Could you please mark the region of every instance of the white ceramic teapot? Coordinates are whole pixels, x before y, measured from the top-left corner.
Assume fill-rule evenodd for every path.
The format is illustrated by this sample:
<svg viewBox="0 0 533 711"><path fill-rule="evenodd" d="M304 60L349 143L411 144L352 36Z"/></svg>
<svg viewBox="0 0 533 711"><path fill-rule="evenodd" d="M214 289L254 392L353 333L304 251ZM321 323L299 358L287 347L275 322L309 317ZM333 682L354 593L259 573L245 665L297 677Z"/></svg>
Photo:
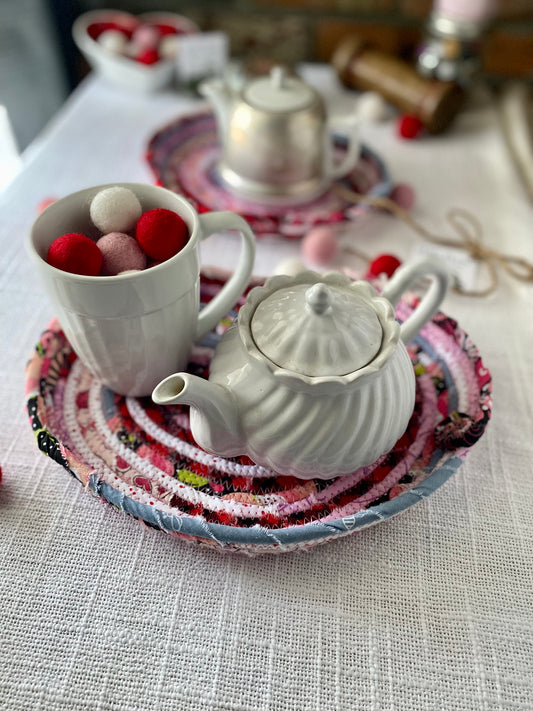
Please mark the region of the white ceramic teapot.
<svg viewBox="0 0 533 711"><path fill-rule="evenodd" d="M345 176L354 166L359 156L358 119L355 111L335 119L327 117L324 103L317 91L296 76L288 74L282 67L274 67L269 75L251 80L239 90L233 89L221 79L209 79L200 85L199 90L211 103L214 108L222 153L218 168L220 176L231 191L241 196L263 202L304 202L312 199L324 191L337 178ZM347 143L346 153L339 163L335 163L333 133L343 136Z"/></svg>
<svg viewBox="0 0 533 711"><path fill-rule="evenodd" d="M211 364L209 381L187 373L172 374L156 387L151 397L157 404L189 404L192 435L201 447L220 456L248 455L254 462L275 471L303 478L328 478L353 472L390 450L406 428L414 408L415 380L412 364L404 344L413 338L439 307L448 287L448 272L438 263L428 260L399 268L380 294L366 281L353 282L346 276L332 272L323 274L307 271L294 277L275 276L250 292L234 324L223 334ZM427 274L432 276L432 284L410 317L401 326L395 319L393 306L412 281Z"/></svg>

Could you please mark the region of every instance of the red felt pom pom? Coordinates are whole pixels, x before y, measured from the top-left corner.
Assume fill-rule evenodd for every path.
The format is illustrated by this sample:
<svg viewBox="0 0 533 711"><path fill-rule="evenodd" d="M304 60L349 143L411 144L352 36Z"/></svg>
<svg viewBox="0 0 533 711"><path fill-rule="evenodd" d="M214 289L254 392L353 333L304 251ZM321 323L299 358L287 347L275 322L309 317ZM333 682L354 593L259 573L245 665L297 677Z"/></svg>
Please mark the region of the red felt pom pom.
<svg viewBox="0 0 533 711"><path fill-rule="evenodd" d="M112 21L105 21L103 22L97 22L90 24L87 28L87 32L93 40L97 40L100 35L105 31L110 30L115 30L123 32L126 36L130 37L132 33L117 23Z"/></svg>
<svg viewBox="0 0 533 711"><path fill-rule="evenodd" d="M49 198L44 198L38 205L37 209L39 213L43 211L50 205L54 203L57 199L58 198L48 197Z"/></svg>
<svg viewBox="0 0 533 711"><path fill-rule="evenodd" d="M413 139L419 136L423 129L423 124L417 116L411 115L404 115L399 117L397 125L398 133L402 138L409 139Z"/></svg>
<svg viewBox="0 0 533 711"><path fill-rule="evenodd" d="M47 256L47 262L52 266L67 272L83 275L93 276L97 276L100 272L102 265L102 255L96 244L89 238L82 234L76 233L68 233L59 237L52 242L49 248Z"/></svg>
<svg viewBox="0 0 533 711"><path fill-rule="evenodd" d="M188 238L188 231L186 223L176 212L163 208L155 208L145 212L137 222L136 237L141 247L146 254L153 259L163 261L173 256L183 248Z"/></svg>
<svg viewBox="0 0 533 711"><path fill-rule="evenodd" d="M159 30L161 36L164 36L174 34L180 34L177 28L171 25L163 23L155 23L153 26Z"/></svg>
<svg viewBox="0 0 533 711"><path fill-rule="evenodd" d="M155 49L148 48L143 50L135 57L136 61L142 63L146 65L151 65L158 62L160 57L158 53Z"/></svg>
<svg viewBox="0 0 533 711"><path fill-rule="evenodd" d="M389 278L394 273L401 263L394 255L384 254L375 258L370 264L368 268L367 275L369 277L377 277L384 272Z"/></svg>

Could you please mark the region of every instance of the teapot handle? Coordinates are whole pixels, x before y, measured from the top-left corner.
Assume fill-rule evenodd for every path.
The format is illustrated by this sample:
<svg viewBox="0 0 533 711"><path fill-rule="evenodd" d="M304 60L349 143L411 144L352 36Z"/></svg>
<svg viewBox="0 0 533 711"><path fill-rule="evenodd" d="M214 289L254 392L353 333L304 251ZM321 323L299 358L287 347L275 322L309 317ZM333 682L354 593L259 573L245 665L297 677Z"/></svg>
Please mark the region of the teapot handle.
<svg viewBox="0 0 533 711"><path fill-rule="evenodd" d="M213 328L214 328L221 318L231 310L248 284L252 273L255 253L255 237L249 225L243 218L229 211L223 211L203 214L199 216L202 240L214 233L229 230L236 230L240 232L241 240L241 249L238 264L233 274L220 291L202 310L199 314L197 323L196 340L199 340Z"/></svg>
<svg viewBox="0 0 533 711"><path fill-rule="evenodd" d="M327 167L327 176L329 180L335 180L346 176L355 166L360 155L359 126L359 119L355 113L345 117L330 117L328 120L328 139L330 143L327 147L326 155L329 156L329 163ZM334 162L334 147L333 140L335 134L344 137L347 142L347 147L346 154L339 163Z"/></svg>
<svg viewBox="0 0 533 711"><path fill-rule="evenodd" d="M393 306L397 304L403 292L417 279L428 275L431 279L431 285L413 312L402 325L400 331L400 336L405 345L413 339L424 325L437 311L446 294L451 278L450 273L446 267L434 259L428 258L421 261L405 264L398 268L380 294L390 301Z"/></svg>

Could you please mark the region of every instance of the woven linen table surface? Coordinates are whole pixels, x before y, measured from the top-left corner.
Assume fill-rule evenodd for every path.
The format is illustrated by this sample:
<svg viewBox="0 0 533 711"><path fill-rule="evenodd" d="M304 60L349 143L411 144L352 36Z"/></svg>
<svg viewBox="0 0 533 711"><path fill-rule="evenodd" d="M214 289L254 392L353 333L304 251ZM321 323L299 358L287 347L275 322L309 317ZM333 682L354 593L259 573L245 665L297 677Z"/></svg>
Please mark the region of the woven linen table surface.
<svg viewBox="0 0 533 711"><path fill-rule="evenodd" d="M0 710L204 711L336 710L409 711L533 710L533 404L533 288L502 277L497 293L481 300L448 295L442 307L472 337L493 377L493 415L486 432L451 479L429 497L397 517L310 551L252 558L194 546L146 526L88 494L64 469L38 451L24 405L24 364L53 313L22 245L41 200L104 182L152 180L142 156L148 139L159 127L201 103L169 92L147 98L122 92L90 76L27 153L24 170L0 196L1 278L0 538ZM430 228L448 234L443 215L452 205L467 208L480 218L486 245L533 259L532 213L500 136L496 111L488 101L464 112L445 136L401 143L391 123L363 127L363 140L383 156L394 181L411 183L417 191L416 217ZM391 250L405 261L421 241L405 227L385 215L372 214L353 227L352 240L370 255ZM270 274L280 260L298 254L298 243L264 237L258 247L256 274ZM223 235L205 242L204 262L231 267L232 238ZM325 67L306 70L332 100L336 90Z"/></svg>

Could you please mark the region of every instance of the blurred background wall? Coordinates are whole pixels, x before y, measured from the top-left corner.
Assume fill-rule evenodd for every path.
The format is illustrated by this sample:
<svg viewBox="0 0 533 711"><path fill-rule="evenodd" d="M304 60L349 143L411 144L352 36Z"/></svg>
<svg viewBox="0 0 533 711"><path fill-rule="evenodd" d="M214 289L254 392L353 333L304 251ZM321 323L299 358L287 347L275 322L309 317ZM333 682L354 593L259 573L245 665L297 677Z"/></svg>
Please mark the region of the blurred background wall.
<svg viewBox="0 0 533 711"><path fill-rule="evenodd" d="M0 0L0 104L6 105L20 150L26 147L88 71L71 38L71 25L78 15L91 9L114 8L136 13L157 10L178 12L196 21L202 30L221 29L230 36L232 56L251 60L266 57L289 63L304 61L328 61L339 40L348 33L356 32L371 40L375 46L409 60L422 37L432 6L432 0L111 0ZM498 11L480 47L485 75L496 84L511 78L522 78L533 81L533 0L500 0Z"/></svg>

